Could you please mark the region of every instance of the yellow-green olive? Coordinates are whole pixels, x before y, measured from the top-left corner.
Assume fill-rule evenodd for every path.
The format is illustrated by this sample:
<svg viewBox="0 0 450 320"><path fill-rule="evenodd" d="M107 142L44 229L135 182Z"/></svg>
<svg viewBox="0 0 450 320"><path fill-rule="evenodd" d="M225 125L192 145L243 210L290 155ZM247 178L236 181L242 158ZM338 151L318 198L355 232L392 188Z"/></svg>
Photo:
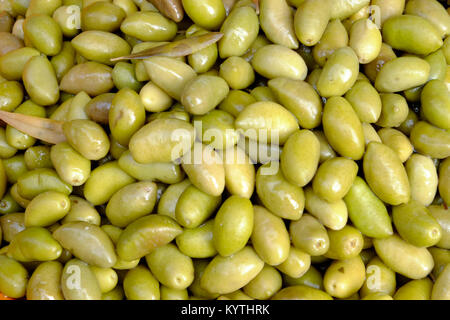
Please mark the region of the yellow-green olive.
<svg viewBox="0 0 450 320"><path fill-rule="evenodd" d="M357 160L361 159L364 153L365 146L364 139L364 135L361 123L355 111L347 100L341 97L330 97L325 105L322 120L324 133L328 141L334 150L342 156Z"/></svg>
<svg viewBox="0 0 450 320"><path fill-rule="evenodd" d="M160 300L160 288L159 283L148 269L145 266L141 265L129 270L126 274L123 281L123 287L126 298L130 300Z"/></svg>
<svg viewBox="0 0 450 320"><path fill-rule="evenodd" d="M405 240L418 247L429 247L435 245L440 241L442 234L442 230L438 222L430 214L427 208L422 204L413 200L408 203L393 207L392 214L393 222L399 235Z"/></svg>
<svg viewBox="0 0 450 320"><path fill-rule="evenodd" d="M191 258L179 251L179 249L173 244L167 244L157 248L145 257L148 266L155 278L162 284L170 288L177 289L185 289L192 284L194 277L194 266Z"/></svg>
<svg viewBox="0 0 450 320"><path fill-rule="evenodd" d="M177 236L182 233L181 227L172 219L166 216L160 215L149 215L140 218L129 224L121 234L116 246L118 256L122 259L128 261L144 257L156 248L171 242Z"/></svg>
<svg viewBox="0 0 450 320"><path fill-rule="evenodd" d="M154 182L146 181L142 181L131 184L125 186L116 192L109 201L106 207L105 213L111 223L116 226L120 227L124 227L141 217L151 213L156 203L157 186Z"/></svg>
<svg viewBox="0 0 450 320"><path fill-rule="evenodd" d="M305 205L305 196L302 188L289 182L285 177L275 162L269 162L259 168L256 177L256 191L260 200L271 212L280 217L285 219L296 220L300 218L303 213Z"/></svg>
<svg viewBox="0 0 450 320"><path fill-rule="evenodd" d="M411 279L421 279L427 276L432 271L434 264L433 258L429 251L425 248L417 247L403 240L397 235L393 235L388 237L375 239L373 241L376 252L378 256L386 265L394 271Z"/></svg>
<svg viewBox="0 0 450 320"><path fill-rule="evenodd" d="M300 127L307 129L311 129L319 126L321 122L322 102L319 96L312 86L306 82L298 80L294 80L287 78L276 78L268 81L268 85L282 105L296 116L299 123Z"/></svg>
<svg viewBox="0 0 450 320"><path fill-rule="evenodd" d="M252 65L255 71L261 75L269 79L280 77L285 77L297 80L304 80L307 75L307 67L302 57L295 51L284 46L276 44L270 44L258 49L255 53L251 62Z"/></svg>
<svg viewBox="0 0 450 320"><path fill-rule="evenodd" d="M264 32L268 39L274 43L293 49L297 49L299 45L294 28L294 14L286 1L272 0L262 0L259 5L259 11L261 28Z"/></svg>
<svg viewBox="0 0 450 320"><path fill-rule="evenodd" d="M70 222L62 225L53 232L53 236L61 245L75 256L92 265L104 268L110 268L116 263L117 257L115 252L114 245L108 235L98 226L82 221L78 221L76 222Z"/></svg>
<svg viewBox="0 0 450 320"><path fill-rule="evenodd" d="M252 204L248 199L237 196L232 196L226 199L218 211L214 219L213 238L214 246L219 254L223 256L229 256L239 251L245 247L252 234L254 222L254 212Z"/></svg>
<svg viewBox="0 0 450 320"><path fill-rule="evenodd" d="M264 262L260 259L256 253L251 247L247 246L240 251L228 257L223 257L218 255L208 264L204 270L200 280L200 285L203 289L213 293L224 294L230 293L243 287L256 277L264 267Z"/></svg>
<svg viewBox="0 0 450 320"><path fill-rule="evenodd" d="M25 296L28 280L28 271L17 261L2 254L0 257L0 291L7 296L13 298L20 298Z"/></svg>
<svg viewBox="0 0 450 320"><path fill-rule="evenodd" d="M365 177L368 184L374 193L383 201L392 205L398 205L409 201L411 194L409 183L406 171L395 151L383 144L378 142L370 142L364 155L363 166Z"/></svg>
<svg viewBox="0 0 450 320"><path fill-rule="evenodd" d="M298 248L312 256L319 256L324 254L328 251L330 243L328 235L326 230L324 226L315 218L309 214L303 214L299 220L293 221L290 224L289 228L289 232L293 245Z"/></svg>
<svg viewBox="0 0 450 320"><path fill-rule="evenodd" d="M324 287L327 293L337 298L348 298L360 290L364 283L366 274L365 266L360 256L358 256L345 260L334 260L325 272L323 280Z"/></svg>

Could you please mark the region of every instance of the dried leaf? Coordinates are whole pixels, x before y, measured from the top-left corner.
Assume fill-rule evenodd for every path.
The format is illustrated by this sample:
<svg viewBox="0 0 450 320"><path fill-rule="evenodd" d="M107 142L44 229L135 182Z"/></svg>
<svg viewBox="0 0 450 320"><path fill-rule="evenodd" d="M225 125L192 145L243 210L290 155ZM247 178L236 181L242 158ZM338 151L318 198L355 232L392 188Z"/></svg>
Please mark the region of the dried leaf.
<svg viewBox="0 0 450 320"><path fill-rule="evenodd" d="M49 143L55 144L66 141L66 138L64 134L62 129L64 122L50 119L15 113L0 110L0 119L16 129L33 137Z"/></svg>
<svg viewBox="0 0 450 320"><path fill-rule="evenodd" d="M162 14L170 19L174 20L175 22L179 22L183 19L184 15L184 10L182 5L181 0L149 0L149 2L153 4Z"/></svg>
<svg viewBox="0 0 450 320"><path fill-rule="evenodd" d="M186 56L196 52L205 48L215 43L221 39L224 33L216 32L211 32L206 34L198 36L194 36L189 38L176 41L166 44L155 47L145 50L126 56L119 57L111 59L111 61L115 61L129 59L145 59L151 56L156 56L177 57Z"/></svg>

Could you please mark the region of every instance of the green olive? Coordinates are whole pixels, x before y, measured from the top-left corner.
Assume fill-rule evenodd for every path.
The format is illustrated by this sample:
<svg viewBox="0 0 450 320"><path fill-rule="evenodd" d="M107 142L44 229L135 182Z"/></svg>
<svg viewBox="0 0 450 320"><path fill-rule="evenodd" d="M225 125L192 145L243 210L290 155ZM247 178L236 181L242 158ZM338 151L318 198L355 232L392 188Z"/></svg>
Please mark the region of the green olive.
<svg viewBox="0 0 450 320"><path fill-rule="evenodd" d="M194 143L195 133L194 127L190 124L184 121L176 119L156 119L139 129L131 138L129 144L131 154L136 161L141 163L162 162L169 162L179 158L189 151Z"/></svg>
<svg viewBox="0 0 450 320"><path fill-rule="evenodd" d="M0 170L0 176L2 177L1 182L2 180L2 186L1 190L3 190L2 195L6 192L6 181L3 183L5 176L8 182L13 184L17 182L18 178L24 173L29 172L25 162L23 154L19 154L9 158L1 161Z"/></svg>
<svg viewBox="0 0 450 320"><path fill-rule="evenodd" d="M243 290L246 294L255 299L265 300L269 299L277 292L281 289L282 285L282 279L280 274L273 266L265 265L258 275L245 286Z"/></svg>
<svg viewBox="0 0 450 320"><path fill-rule="evenodd" d="M282 289L275 294L272 298L272 300L333 300L333 298L327 293L321 290L304 285L295 285L293 286L289 286Z"/></svg>
<svg viewBox="0 0 450 320"><path fill-rule="evenodd" d="M88 264L78 259L72 259L66 263L63 269L61 277L61 287L65 300L100 300L102 293L99 284L95 275Z"/></svg>
<svg viewBox="0 0 450 320"><path fill-rule="evenodd" d="M203 192L214 197L220 197L225 187L225 171L223 163L223 160L219 154L211 147L198 142L195 142L192 149L182 157L181 161L183 170L184 170L192 183L195 186Z"/></svg>
<svg viewBox="0 0 450 320"><path fill-rule="evenodd" d="M122 32L143 41L168 41L175 37L177 30L177 26L174 21L169 20L158 12L146 11L135 12L127 16L120 26Z"/></svg>
<svg viewBox="0 0 450 320"><path fill-rule="evenodd" d="M373 86L369 82L360 80L356 82L353 86L345 95L345 97L352 106L361 122L372 123L376 122L379 118L382 110L382 102L379 94Z"/></svg>
<svg viewBox="0 0 450 320"><path fill-rule="evenodd" d="M25 211L25 224L27 227L36 226L43 226L41 227L49 226L61 219L70 211L70 202L69 198L66 194L54 191L47 191L39 194L31 200Z"/></svg>
<svg viewBox="0 0 450 320"><path fill-rule="evenodd" d="M325 255L325 257L330 258L336 260L344 260L352 258L359 255L363 248L363 236L359 230L351 226L346 225L345 227L339 230L328 230L328 235L330 242L329 249Z"/></svg>
<svg viewBox="0 0 450 320"><path fill-rule="evenodd" d="M252 204L248 199L237 196L232 196L226 199L218 211L214 219L213 238L214 246L219 254L223 256L229 256L239 251L245 247L252 234L254 222L254 212Z"/></svg>
<svg viewBox="0 0 450 320"><path fill-rule="evenodd" d="M373 243L377 254L386 265L394 271L411 279L420 279L425 277L431 272L434 265L433 257L427 249L417 247L403 240L397 235L393 235L385 238L374 239Z"/></svg>
<svg viewBox="0 0 450 320"><path fill-rule="evenodd" d="M260 167L256 175L256 191L262 203L277 216L285 219L296 220L300 218L303 212L305 204L305 197L302 188L295 185L288 181L278 168L274 173L272 168L276 163L274 162L266 164ZM287 203L286 199L290 199Z"/></svg>
<svg viewBox="0 0 450 320"><path fill-rule="evenodd" d="M233 195L237 195L246 198L250 198L254 192L255 184L255 169L250 159L247 155L244 150L237 146L226 149L223 151L222 156L224 164L225 174L225 186L228 192Z"/></svg>
<svg viewBox="0 0 450 320"><path fill-rule="evenodd" d="M300 249L305 252L312 256L319 256L324 254L328 251L330 244L329 238L326 230L324 226L315 218L309 214L303 214L299 220L294 221L290 222L289 231L292 243L296 248Z"/></svg>
<svg viewBox="0 0 450 320"><path fill-rule="evenodd" d="M141 88L139 94L141 98L142 103L147 111L152 112L159 112L167 110L171 106L173 101L171 97L165 92L155 84L150 81Z"/></svg>
<svg viewBox="0 0 450 320"><path fill-rule="evenodd" d="M78 186L84 184L89 177L91 170L91 162L76 151L66 142L62 142L53 146L51 149L50 156L53 165L56 171L63 181L73 186Z"/></svg>
<svg viewBox="0 0 450 320"><path fill-rule="evenodd" d="M48 146L40 145L36 145L38 146L33 146L27 149L24 154L24 160L26 165L29 170L32 170L40 168L52 168L53 166L50 154L52 149Z"/></svg>
<svg viewBox="0 0 450 320"><path fill-rule="evenodd" d="M200 284L201 288L210 292L221 294L225 294L230 293L243 287L256 277L260 273L264 266L264 262L260 259L256 253L251 247L247 246L240 251L228 257L224 257L217 255L205 268L201 277Z"/></svg>
<svg viewBox="0 0 450 320"><path fill-rule="evenodd" d="M7 296L13 298L20 298L25 296L28 280L28 271L20 263L15 260L4 255L0 255L0 291Z"/></svg>
<svg viewBox="0 0 450 320"><path fill-rule="evenodd" d="M143 84L137 80L135 72L135 68L133 64L124 62L119 62L114 65L112 75L112 79L116 88L120 89L129 88L135 90L133 91L138 91L142 88Z"/></svg>
<svg viewBox="0 0 450 320"><path fill-rule="evenodd" d="M60 27L56 21L49 16L45 15L35 15L26 17L23 28L25 36L35 48L46 55L53 56L59 53L62 47L63 35Z"/></svg>
<svg viewBox="0 0 450 320"><path fill-rule="evenodd" d="M119 258L128 261L144 257L156 248L171 242L177 236L182 233L181 227L172 219L166 216L158 215L149 215L140 218L129 224L121 234L116 247Z"/></svg>
<svg viewBox="0 0 450 320"><path fill-rule="evenodd" d="M358 160L362 158L365 149L364 136L361 122L351 105L345 98L339 97L330 97L325 105L322 120L324 133L332 148L343 157L348 157L354 160Z"/></svg>
<svg viewBox="0 0 450 320"><path fill-rule="evenodd" d="M172 184L167 188L161 196L158 203L157 212L159 214L168 216L176 220L176 207L181 195L191 183L188 178L180 182Z"/></svg>
<svg viewBox="0 0 450 320"><path fill-rule="evenodd" d="M279 77L285 77L297 80L304 80L307 75L307 67L302 57L295 51L284 46L276 44L269 44L258 49L255 53L251 62L252 65L255 71L261 75L269 79L273 79Z"/></svg>
<svg viewBox="0 0 450 320"><path fill-rule="evenodd" d="M352 186L344 199L348 209L349 218L362 234L370 237L379 238L383 238L393 234L392 226L390 218L384 203L375 195L363 179L359 177L356 177Z"/></svg>
<svg viewBox="0 0 450 320"><path fill-rule="evenodd" d="M321 74L317 83L318 92L324 97L328 98L334 96L339 96L343 95L355 84L359 71L358 57L353 49L349 47L343 47L334 51L328 59L324 66Z"/></svg>
<svg viewBox="0 0 450 320"><path fill-rule="evenodd" d="M45 56L34 56L25 64L22 76L25 88L33 101L38 104L45 106L53 104L57 102L60 96L58 88L58 83L55 72L51 63Z"/></svg>
<svg viewBox="0 0 450 320"><path fill-rule="evenodd" d="M446 130L441 129L428 123L424 121L419 121L413 126L410 136L410 140L416 150L422 154L435 158L440 159L444 159L450 156L450 133Z"/></svg>
<svg viewBox="0 0 450 320"><path fill-rule="evenodd" d="M439 180L438 189L441 196L446 203L450 203L450 187L449 183L450 169L450 160L446 159L440 164L439 169Z"/></svg>
<svg viewBox="0 0 450 320"><path fill-rule="evenodd" d="M98 30L102 31L111 32L116 31L120 26L125 17L128 16L124 10L119 6L115 3L110 3L106 1L99 1L92 4L88 6L83 8L81 12L81 26L83 31L90 30Z"/></svg>
<svg viewBox="0 0 450 320"><path fill-rule="evenodd" d="M286 260L280 264L275 267L284 274L290 277L294 278L298 278L304 275L311 266L311 256L305 252L295 247L291 246L289 250L289 254Z"/></svg>
<svg viewBox="0 0 450 320"><path fill-rule="evenodd" d="M176 242L177 246L182 253L192 258L206 258L215 256L217 253L216 247L215 249L213 238L214 226L215 223L214 220L210 220L195 228L187 229L189 228L183 229L183 233L176 237Z"/></svg>
<svg viewBox="0 0 450 320"><path fill-rule="evenodd" d="M131 52L131 48L127 42L115 34L103 31L91 30L89 31L85 31L73 38L71 42L75 50L84 57L89 60L109 65L114 63L109 59L127 55Z"/></svg>
<svg viewBox="0 0 450 320"><path fill-rule="evenodd" d="M323 280L324 287L327 293L336 298L348 298L360 290L364 283L366 274L365 266L360 256L358 256L345 260L334 260L325 272Z"/></svg>
<svg viewBox="0 0 450 320"><path fill-rule="evenodd" d="M432 280L428 278L423 278L425 279L413 280L408 282L399 288L397 290L393 296L394 300L430 300L433 284Z"/></svg>
<svg viewBox="0 0 450 320"><path fill-rule="evenodd" d="M395 58L385 63L380 70L375 81L375 88L380 92L395 92L407 90L424 84L428 80L430 73L430 67L429 63L422 59L412 56L405 56L403 57Z"/></svg>
<svg viewBox="0 0 450 320"><path fill-rule="evenodd" d="M188 112L195 115L201 115L205 114L213 109L227 96L229 89L227 82L222 77L203 75L201 75L194 78L186 84L182 92L181 99L180 101Z"/></svg>
<svg viewBox="0 0 450 320"><path fill-rule="evenodd" d="M346 47L348 45L349 39L348 33L340 19L333 19L329 21L329 22L319 42L313 48L313 56L315 61L319 66L323 67L328 59L332 55L334 51L340 48Z"/></svg>
<svg viewBox="0 0 450 320"><path fill-rule="evenodd" d="M215 30L219 28L224 20L226 16L225 8L221 0L207 0L200 2L193 0L182 0L181 2L186 13L192 20L195 24L206 29L211 30Z"/></svg>
<svg viewBox="0 0 450 320"><path fill-rule="evenodd" d="M437 50L442 46L443 42L438 30L426 18L414 15L406 14L392 17L385 22L382 29L383 40L394 48L400 50L419 55L426 55Z"/></svg>
<svg viewBox="0 0 450 320"><path fill-rule="evenodd" d="M350 189L357 174L358 170L357 164L352 160L340 157L336 157L331 159L330 159L321 164L314 176L312 187L315 194L331 203L338 201L344 197Z"/></svg>
<svg viewBox="0 0 450 320"><path fill-rule="evenodd" d="M179 250L174 244L167 244L157 248L145 257L145 259L152 273L159 282L167 287L180 290L185 289L192 284L194 277L194 268L192 259L181 252Z"/></svg>
<svg viewBox="0 0 450 320"><path fill-rule="evenodd" d="M238 57L245 54L257 37L259 29L259 22L258 17L254 9L245 5L244 7L234 8L227 17L219 30L225 35L221 39L218 44L219 53L221 58L226 58L234 56Z"/></svg>
<svg viewBox="0 0 450 320"><path fill-rule="evenodd" d="M280 105L274 102L265 101L261 102L257 102L249 105L237 116L235 123L236 128L242 130L243 135L251 139L266 143L284 144L290 135L298 129L298 124L296 119L290 112Z"/></svg>
<svg viewBox="0 0 450 320"><path fill-rule="evenodd" d="M62 193L69 195L72 191L72 186L62 181L54 170L47 168L38 168L25 173L20 176L17 182L17 192L23 197L30 200L36 196L44 192L49 191L54 191Z"/></svg>
<svg viewBox="0 0 450 320"><path fill-rule="evenodd" d="M108 219L113 225L120 227L126 227L127 225L141 217L151 213L156 203L156 199L157 187L155 183L147 181L143 181L130 184L125 186L113 194L106 207L106 211L105 212Z"/></svg>
<svg viewBox="0 0 450 320"><path fill-rule="evenodd" d="M48 261L40 264L33 272L28 282L26 293L27 300L64 300L64 298L61 287L60 281L62 273L63 267L61 263L57 261Z"/></svg>
<svg viewBox="0 0 450 320"><path fill-rule="evenodd" d="M449 265L447 265L435 281L431 294L431 300L448 300L450 297L450 290L449 286L450 274L450 269Z"/></svg>
<svg viewBox="0 0 450 320"><path fill-rule="evenodd" d="M14 213L9 213L4 215L0 217L0 226L2 230L3 236L3 240L10 243L15 236L26 228L25 225L24 213L20 212L16 212Z"/></svg>
<svg viewBox="0 0 450 320"><path fill-rule="evenodd" d="M438 182L438 174L431 158L417 153L414 153L406 162L406 169L411 189L411 199L415 200L426 206L430 205L434 199L437 190Z"/></svg>
<svg viewBox="0 0 450 320"><path fill-rule="evenodd" d="M83 193L85 198L94 205L100 205L106 203L112 196L112 195L123 187L134 182L135 180L120 168L116 161L112 161L95 168L84 185ZM106 175L110 180L106 185L104 178Z"/></svg>
<svg viewBox="0 0 450 320"><path fill-rule="evenodd" d="M110 268L116 263L117 259L113 243L106 233L98 226L82 221L75 222L70 222L62 225L53 232L53 236L61 245L75 256L92 265L104 268Z"/></svg>
<svg viewBox="0 0 450 320"><path fill-rule="evenodd" d="M295 115L301 127L307 129L311 129L319 126L321 122L322 102L319 96L312 86L306 82L287 78L276 78L269 81L268 85L282 105Z"/></svg>
<svg viewBox="0 0 450 320"><path fill-rule="evenodd" d="M393 207L392 213L393 221L397 231L402 238L412 244L418 247L429 247L435 245L440 241L442 234L442 230L438 222L430 214L427 208L419 202L413 200L408 203Z"/></svg>
<svg viewBox="0 0 450 320"><path fill-rule="evenodd" d="M408 105L406 99L402 96L398 94L386 93L388 94L381 94L382 108L380 116L376 124L382 127L395 127L399 126L402 122L406 120L409 110Z"/></svg>
<svg viewBox="0 0 450 320"><path fill-rule="evenodd" d="M448 130L450 129L450 94L446 85L443 81L439 80L430 80L424 87L422 91L421 98L421 109L424 115L429 122L434 125L440 128Z"/></svg>
<svg viewBox="0 0 450 320"><path fill-rule="evenodd" d="M194 185L189 185L180 196L176 204L175 215L176 221L186 228L195 228L199 226L209 218L220 204L222 198L221 195L215 196L206 193L199 189Z"/></svg>
<svg viewBox="0 0 450 320"><path fill-rule="evenodd" d="M225 79L228 84L231 88L236 90L240 89L244 89L251 85L254 81L255 77L252 67L249 62L242 58L233 56L226 59L220 66L220 76Z"/></svg>
<svg viewBox="0 0 450 320"><path fill-rule="evenodd" d="M409 183L406 171L395 151L390 148L389 147L378 142L370 142L364 155L363 166L365 177L368 184L374 193L383 201L392 205L398 205L409 201L411 194Z"/></svg>
<svg viewBox="0 0 450 320"><path fill-rule="evenodd" d="M314 1L308 0L302 2L297 8L294 18L294 24L295 34L301 43L307 46L314 46L319 42L328 24L331 14L330 7L326 1Z"/></svg>
<svg viewBox="0 0 450 320"><path fill-rule="evenodd" d="M112 79L112 68L106 65L92 61L79 63L68 70L66 74L62 78L60 84L60 89L65 92L75 94L84 91L91 96L96 96L110 91L114 86Z"/></svg>
<svg viewBox="0 0 450 320"><path fill-rule="evenodd" d="M71 222L82 221L99 226L101 221L100 215L93 205L84 199L77 196L71 195L69 198L71 203L70 210L61 222L63 224Z"/></svg>
<svg viewBox="0 0 450 320"><path fill-rule="evenodd" d="M339 230L343 228L346 224L348 220L348 211L345 202L341 199L333 202L329 202L320 197L315 193L311 187L307 187L305 190L305 207L308 212L319 220L323 225L332 230Z"/></svg>
<svg viewBox="0 0 450 320"><path fill-rule="evenodd" d="M145 266L141 265L129 270L126 274L123 281L123 287L126 298L130 300L160 300L160 290L159 283L148 269Z"/></svg>
<svg viewBox="0 0 450 320"><path fill-rule="evenodd" d="M13 80L18 81L22 79L22 74L25 66L28 61L33 57L39 55L39 51L33 48L25 47L10 52L1 56L0 59L0 74L8 80Z"/></svg>
<svg viewBox="0 0 450 320"><path fill-rule="evenodd" d="M291 49L296 49L299 45L294 28L294 14L286 1L270 0L265 0L260 2L259 7L259 11L261 28L269 40L276 44L284 46Z"/></svg>
<svg viewBox="0 0 450 320"><path fill-rule="evenodd" d="M98 160L104 157L109 152L110 143L108 137L102 127L98 124L90 120L84 119L77 119L64 123L63 130L69 144L84 157L89 160Z"/></svg>

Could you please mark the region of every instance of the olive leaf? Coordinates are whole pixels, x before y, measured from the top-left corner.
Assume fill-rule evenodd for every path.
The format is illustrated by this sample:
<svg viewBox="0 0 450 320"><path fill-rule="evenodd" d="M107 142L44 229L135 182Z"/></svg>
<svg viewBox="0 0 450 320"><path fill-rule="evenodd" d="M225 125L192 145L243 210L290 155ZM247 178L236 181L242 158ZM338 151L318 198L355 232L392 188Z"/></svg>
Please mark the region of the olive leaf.
<svg viewBox="0 0 450 320"><path fill-rule="evenodd" d="M216 32L211 32L206 34L198 36L194 36L186 39L183 39L166 44L165 44L126 56L119 57L111 59L111 61L115 61L129 59L145 59L151 56L156 56L177 57L186 56L201 50L215 43L221 39L224 33Z"/></svg>
<svg viewBox="0 0 450 320"><path fill-rule="evenodd" d="M64 122L62 121L55 120L44 118L27 115L0 110L0 119L9 125L22 132L37 139L50 143L55 144L66 141L66 138L63 132L63 126Z"/></svg>
<svg viewBox="0 0 450 320"><path fill-rule="evenodd" d="M165 16L170 19L174 20L175 22L179 22L183 19L184 15L184 10L182 5L181 0L147 0L151 3Z"/></svg>

